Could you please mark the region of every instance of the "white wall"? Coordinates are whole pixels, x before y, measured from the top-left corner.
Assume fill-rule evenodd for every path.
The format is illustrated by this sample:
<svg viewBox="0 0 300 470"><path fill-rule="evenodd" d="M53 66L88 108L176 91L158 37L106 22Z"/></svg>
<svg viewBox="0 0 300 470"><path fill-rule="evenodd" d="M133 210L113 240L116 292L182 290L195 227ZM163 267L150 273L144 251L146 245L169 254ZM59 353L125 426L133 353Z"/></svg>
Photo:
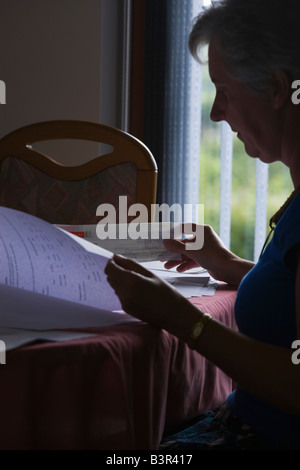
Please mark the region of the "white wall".
<svg viewBox="0 0 300 470"><path fill-rule="evenodd" d="M1 0L0 9L0 79L6 83L6 104L0 104L0 137L17 128L34 122L55 119L83 119L102 122L118 126L118 88L119 80L118 73L119 9L121 0ZM67 147L67 156L55 150L55 157L70 164L81 160L77 147ZM84 158L96 156L91 154Z"/></svg>

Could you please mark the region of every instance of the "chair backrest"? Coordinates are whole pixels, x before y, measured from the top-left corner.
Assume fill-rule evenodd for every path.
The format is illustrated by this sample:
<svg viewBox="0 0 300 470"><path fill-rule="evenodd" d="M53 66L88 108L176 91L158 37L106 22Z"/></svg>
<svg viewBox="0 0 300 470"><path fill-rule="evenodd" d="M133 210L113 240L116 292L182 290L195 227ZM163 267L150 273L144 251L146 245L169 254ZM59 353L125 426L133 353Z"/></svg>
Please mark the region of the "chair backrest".
<svg viewBox="0 0 300 470"><path fill-rule="evenodd" d="M127 196L128 207L135 203L143 204L147 209L149 222L151 218L151 205L156 203L157 167L155 160L149 149L140 141L131 135L113 127L89 121L60 120L36 123L17 129L0 139L0 205L30 213L55 224L95 224L100 220L96 215L96 210L99 205L105 203L112 204L118 213L120 196ZM65 139L97 142L111 146L113 151L76 166L65 166L33 148L33 143Z"/></svg>

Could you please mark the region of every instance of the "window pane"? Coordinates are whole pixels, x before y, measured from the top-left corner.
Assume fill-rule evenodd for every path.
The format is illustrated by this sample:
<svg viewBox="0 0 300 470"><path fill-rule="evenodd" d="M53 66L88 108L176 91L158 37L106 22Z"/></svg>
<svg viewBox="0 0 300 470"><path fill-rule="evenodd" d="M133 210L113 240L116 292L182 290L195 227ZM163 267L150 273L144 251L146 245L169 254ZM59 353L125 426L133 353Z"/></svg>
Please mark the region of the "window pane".
<svg viewBox="0 0 300 470"><path fill-rule="evenodd" d="M254 241L255 215L255 203L256 167L256 160L248 157L245 152L243 143L234 135L233 150L233 157L232 194L231 234L231 250L239 256L248 259L253 259Z"/></svg>
<svg viewBox="0 0 300 470"><path fill-rule="evenodd" d="M268 202L267 212L268 214L268 221L278 210L284 203L294 189L292 183L290 174L289 169L280 162L277 162L270 165L269 172L269 179Z"/></svg>
<svg viewBox="0 0 300 470"><path fill-rule="evenodd" d="M204 65L202 77L202 112L201 135L200 160L200 176L199 203L204 205L204 217L205 223L211 225L218 234L219 228L220 200L220 124L210 121L210 111L214 99L215 93L214 85L211 83L208 72L208 67Z"/></svg>

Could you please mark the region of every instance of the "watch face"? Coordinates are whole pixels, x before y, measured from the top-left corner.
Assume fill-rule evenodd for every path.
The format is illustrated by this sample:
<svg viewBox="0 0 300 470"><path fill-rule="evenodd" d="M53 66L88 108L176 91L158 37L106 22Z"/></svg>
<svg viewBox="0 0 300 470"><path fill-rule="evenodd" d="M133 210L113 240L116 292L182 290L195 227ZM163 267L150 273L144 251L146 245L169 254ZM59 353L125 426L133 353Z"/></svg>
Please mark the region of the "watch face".
<svg viewBox="0 0 300 470"><path fill-rule="evenodd" d="M194 339L196 339L200 334L203 328L201 324L196 324L193 329L191 336Z"/></svg>

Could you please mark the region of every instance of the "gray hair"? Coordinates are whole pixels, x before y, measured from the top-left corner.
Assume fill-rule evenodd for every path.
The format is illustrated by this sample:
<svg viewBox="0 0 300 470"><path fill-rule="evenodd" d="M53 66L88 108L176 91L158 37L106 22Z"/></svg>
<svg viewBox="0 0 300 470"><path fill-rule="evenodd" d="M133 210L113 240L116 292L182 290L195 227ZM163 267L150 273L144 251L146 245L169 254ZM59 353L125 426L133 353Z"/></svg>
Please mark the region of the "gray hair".
<svg viewBox="0 0 300 470"><path fill-rule="evenodd" d="M285 70L288 74L291 82L300 78L300 0L221 0L212 2L212 6L205 8L195 20L189 38L189 48L192 54L200 63L204 63L201 53L201 48L215 40L224 59L232 78L240 81L257 93L262 93L271 88L269 80L271 70Z"/></svg>

